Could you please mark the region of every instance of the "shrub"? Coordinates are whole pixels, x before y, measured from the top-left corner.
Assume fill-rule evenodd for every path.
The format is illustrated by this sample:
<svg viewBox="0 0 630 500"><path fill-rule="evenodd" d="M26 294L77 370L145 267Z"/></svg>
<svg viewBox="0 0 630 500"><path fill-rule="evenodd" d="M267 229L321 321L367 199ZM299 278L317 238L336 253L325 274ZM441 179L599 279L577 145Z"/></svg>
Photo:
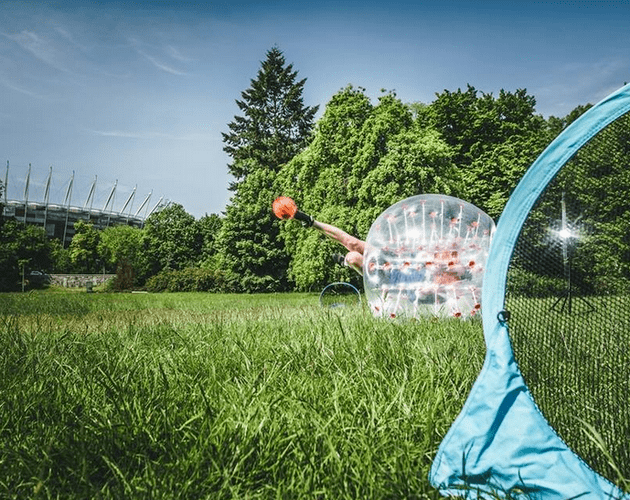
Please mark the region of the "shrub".
<svg viewBox="0 0 630 500"><path fill-rule="evenodd" d="M176 272L169 269L162 271L148 279L145 285L146 290L150 292L164 292L169 291L170 285L171 275Z"/></svg>
<svg viewBox="0 0 630 500"><path fill-rule="evenodd" d="M150 278L146 283L146 290L150 292L213 292L220 291L222 286L221 274L212 269L194 268L186 268L181 270L164 270Z"/></svg>

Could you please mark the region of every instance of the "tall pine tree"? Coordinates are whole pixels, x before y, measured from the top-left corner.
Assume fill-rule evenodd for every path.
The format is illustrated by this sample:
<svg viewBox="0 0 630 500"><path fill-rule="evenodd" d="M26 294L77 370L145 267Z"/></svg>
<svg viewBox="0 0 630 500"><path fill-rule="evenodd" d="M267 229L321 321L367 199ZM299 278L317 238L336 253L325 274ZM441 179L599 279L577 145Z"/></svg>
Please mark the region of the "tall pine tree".
<svg viewBox="0 0 630 500"><path fill-rule="evenodd" d="M228 167L230 174L238 181L232 185L232 190L238 191L238 183L246 179L255 169L262 168L276 172L305 146L313 126L313 119L319 107L304 107L302 95L306 78L296 82L297 73L291 64L285 66L285 58L279 48L275 47L267 52L267 59L263 62L256 79L251 80L251 87L241 93L242 99L235 102L245 116L235 116L234 121L228 124L229 133L223 133L224 151L232 157L233 161Z"/></svg>
<svg viewBox="0 0 630 500"><path fill-rule="evenodd" d="M270 207L275 195L273 186L279 169L305 147L309 139L317 107L304 106L302 95L306 79L297 80L297 73L291 64L286 65L283 53L275 47L268 51L256 78L252 80L250 88L241 93L242 99L235 101L243 114L228 124L229 132L223 134L224 150L233 160L227 167L235 180L230 187L235 193L230 202L217 242L220 255L220 263L228 278L234 291L251 292L276 291L288 289L287 275L288 259L282 239L278 237L279 231L278 222L271 213Z"/></svg>

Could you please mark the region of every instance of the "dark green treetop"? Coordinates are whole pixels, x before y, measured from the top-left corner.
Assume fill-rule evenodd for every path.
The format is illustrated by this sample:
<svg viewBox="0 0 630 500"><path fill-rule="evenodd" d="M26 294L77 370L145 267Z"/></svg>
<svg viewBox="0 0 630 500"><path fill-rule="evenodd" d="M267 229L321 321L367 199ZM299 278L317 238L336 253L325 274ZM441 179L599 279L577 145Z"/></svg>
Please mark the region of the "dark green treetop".
<svg viewBox="0 0 630 500"><path fill-rule="evenodd" d="M255 168L265 168L276 171L304 147L309 137L318 106L310 107L304 105L302 95L306 79L297 80L298 72L293 70L292 64L285 65L285 59L281 50L275 47L268 51L256 78L251 80L251 87L241 93L242 99L235 101L243 114L228 124L229 132L223 134L224 150L234 161L228 165L229 172L236 180L231 189L236 190L239 182L244 180Z"/></svg>

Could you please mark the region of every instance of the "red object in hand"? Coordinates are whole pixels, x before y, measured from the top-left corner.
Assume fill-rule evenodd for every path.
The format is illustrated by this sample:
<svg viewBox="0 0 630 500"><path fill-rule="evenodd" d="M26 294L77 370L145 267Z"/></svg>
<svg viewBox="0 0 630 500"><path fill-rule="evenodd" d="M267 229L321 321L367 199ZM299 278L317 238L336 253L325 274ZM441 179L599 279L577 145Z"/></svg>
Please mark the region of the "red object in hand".
<svg viewBox="0 0 630 500"><path fill-rule="evenodd" d="M293 199L284 196L280 196L273 201L272 208L274 213L278 218L283 219L290 219L294 217L298 210L297 206Z"/></svg>

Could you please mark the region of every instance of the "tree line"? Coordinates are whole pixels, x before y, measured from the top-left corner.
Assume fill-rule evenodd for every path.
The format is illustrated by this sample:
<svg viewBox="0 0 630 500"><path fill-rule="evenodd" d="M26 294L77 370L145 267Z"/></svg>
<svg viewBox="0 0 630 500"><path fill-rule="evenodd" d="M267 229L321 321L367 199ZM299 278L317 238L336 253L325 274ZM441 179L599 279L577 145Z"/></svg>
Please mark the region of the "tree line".
<svg viewBox="0 0 630 500"><path fill-rule="evenodd" d="M0 227L0 268L3 290L13 287L22 262L32 269L71 272L117 271L116 288L144 287L151 290L200 290L255 293L296 290L316 290L333 281L361 282L345 267L333 265L332 255L340 249L315 231L304 230L296 221L278 221L271 212L271 203L279 194L293 197L303 211L365 239L372 222L385 208L406 197L426 193L442 193L471 202L495 219L499 217L510 194L531 163L559 133L590 106L580 106L563 118L544 118L535 111L536 100L523 89L512 92L501 90L497 96L470 87L438 93L432 103L403 103L393 91L384 90L374 103L363 88L348 85L333 96L316 122L318 107L304 105L303 92L307 79L298 79L298 73L276 46L268 51L258 73L236 103L241 114L235 117L223 135L224 149L230 157L231 197L225 212L196 219L176 203L149 217L143 229L119 225L99 232L88 223L77 223L75 237L67 250L58 242L47 240L41 228L25 227L15 220L5 220Z"/></svg>

